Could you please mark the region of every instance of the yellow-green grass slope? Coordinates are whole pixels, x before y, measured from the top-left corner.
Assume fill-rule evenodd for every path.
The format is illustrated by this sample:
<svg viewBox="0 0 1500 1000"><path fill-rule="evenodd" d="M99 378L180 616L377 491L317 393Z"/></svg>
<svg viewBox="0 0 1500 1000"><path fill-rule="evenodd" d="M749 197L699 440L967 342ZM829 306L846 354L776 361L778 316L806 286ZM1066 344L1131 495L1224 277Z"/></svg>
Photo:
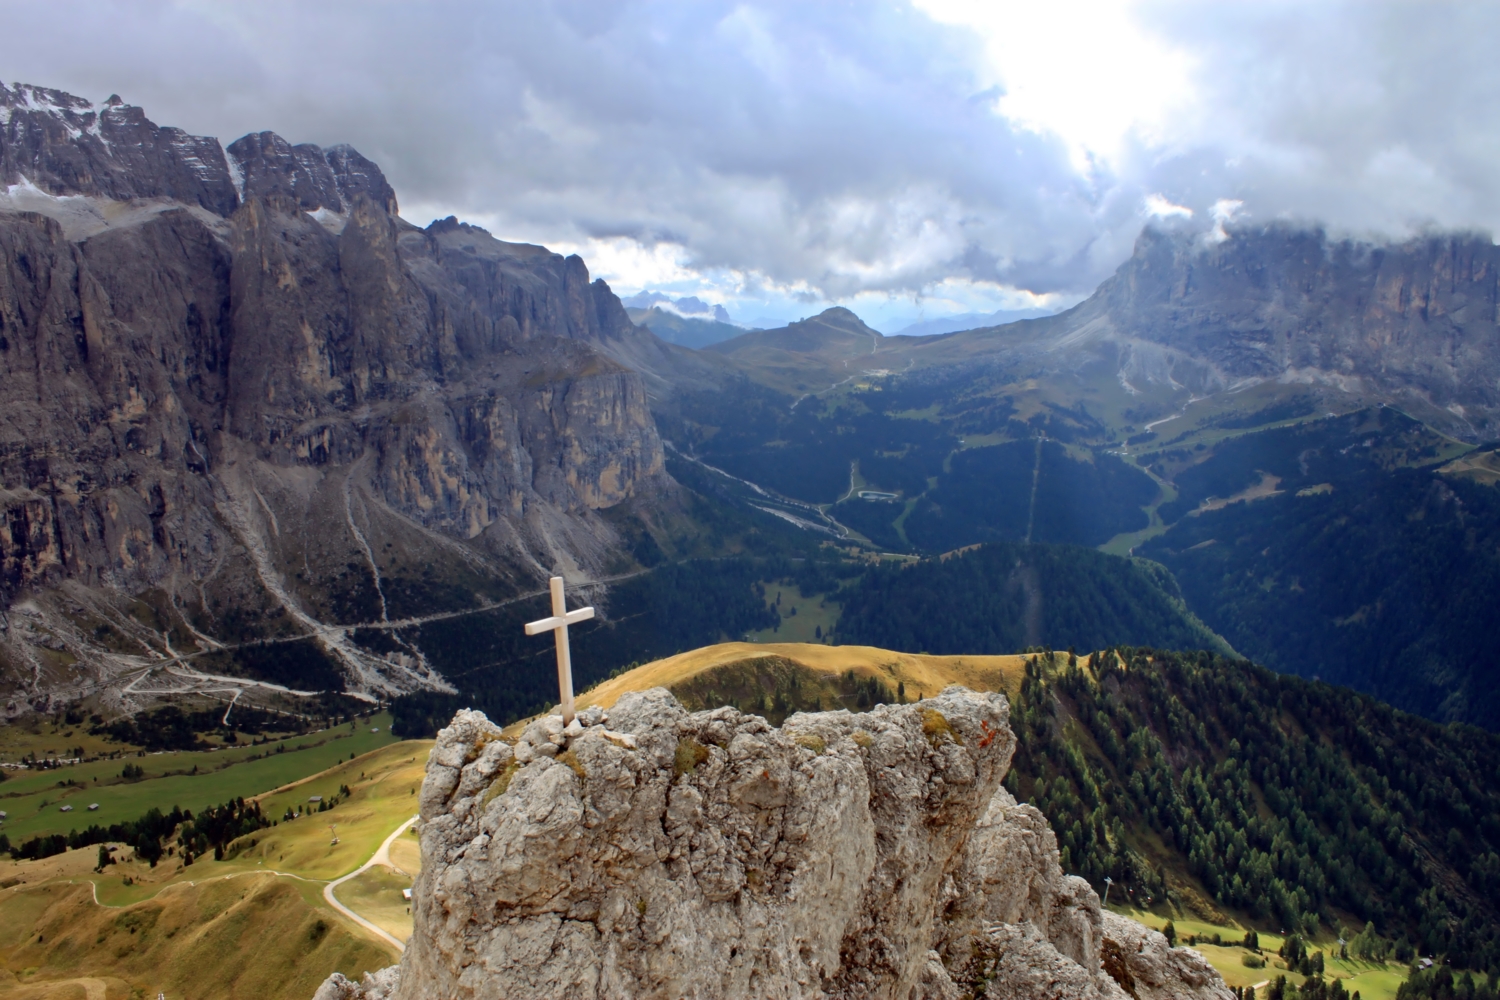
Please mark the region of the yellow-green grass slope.
<svg viewBox="0 0 1500 1000"><path fill-rule="evenodd" d="M329 908L321 895L326 882L360 867L414 811L430 741L409 741L385 746L257 796L266 815L280 819L287 809L307 809L311 795L332 799L345 784L352 794L332 810L310 813L237 840L222 863L203 858L186 867L174 852L153 869L120 851L121 862L94 873L97 847L32 862L0 862L0 997L10 1000L117 1000L163 993L170 999L261 998L306 1000L325 976L336 970L355 977L396 960L396 949ZM420 863L415 843L399 837L390 857L404 872L388 874L393 885L370 889L354 878L340 887L345 906L372 908L372 922L395 932L401 927L396 901ZM338 844L332 843L330 824L337 826Z"/></svg>
<svg viewBox="0 0 1500 1000"><path fill-rule="evenodd" d="M795 672L801 689L805 682L826 695L823 708L839 708L840 678L852 671L857 679L876 680L892 692L903 686L908 702L936 694L950 684L960 684L976 690L1018 691L1023 671L1022 655L940 656L902 653L866 646L832 646L813 643L765 643L731 642L708 646L649 663L608 680L580 695L579 704L609 708L623 694L659 686L670 689L691 708L716 707L727 699L711 705L702 702L716 684L730 694L759 683L761 694L774 698L773 680L787 680Z"/></svg>

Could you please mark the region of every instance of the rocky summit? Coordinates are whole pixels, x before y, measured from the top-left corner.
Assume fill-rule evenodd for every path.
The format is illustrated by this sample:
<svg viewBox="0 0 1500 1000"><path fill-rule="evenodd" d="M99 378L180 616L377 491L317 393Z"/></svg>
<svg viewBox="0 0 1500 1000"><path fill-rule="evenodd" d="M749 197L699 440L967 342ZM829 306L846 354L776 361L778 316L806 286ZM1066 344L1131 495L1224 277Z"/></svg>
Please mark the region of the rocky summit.
<svg viewBox="0 0 1500 1000"><path fill-rule="evenodd" d="M335 973L318 991L317 1000L448 1000L452 998L778 998L853 997L946 1000L961 998L1231 998L1222 980L1197 952L1169 946L1160 934L1104 911L1089 884L1060 870L1056 842L1045 817L1001 787L1016 747L1004 696L951 687L934 699L858 713L796 713L780 728L729 707L690 714L663 688L625 695L607 714L591 708L566 727L557 715L532 722L512 745L482 713L464 710L441 732L428 763L420 798L423 866L413 896L414 931L400 964L355 983Z"/></svg>

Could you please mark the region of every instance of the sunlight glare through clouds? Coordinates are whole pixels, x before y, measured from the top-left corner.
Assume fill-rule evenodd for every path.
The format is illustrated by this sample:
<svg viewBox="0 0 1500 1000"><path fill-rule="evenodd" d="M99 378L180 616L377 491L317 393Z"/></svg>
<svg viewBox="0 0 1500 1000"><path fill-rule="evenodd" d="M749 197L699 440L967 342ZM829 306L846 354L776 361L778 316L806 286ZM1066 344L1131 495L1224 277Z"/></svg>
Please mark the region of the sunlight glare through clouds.
<svg viewBox="0 0 1500 1000"><path fill-rule="evenodd" d="M1500 231L1500 59L1500 4L1475 0L1426 5L1398 0L882 0L817 4L799 0L449 0L436 4L327 0L72 0L72 18L34 0L0 0L0 60L5 79L56 87L97 100L117 92L158 122L225 139L269 128L292 142L349 143L382 166L412 223L454 214L507 238L576 253L624 296L647 288L723 304L737 322L776 324L842 303L887 332L943 314L1060 307L1081 300L1128 257L1144 224L1196 229L1212 242L1240 224L1311 224L1363 238L1404 238L1438 227Z"/></svg>
<svg viewBox="0 0 1500 1000"><path fill-rule="evenodd" d="M1069 145L1076 168L1087 171L1091 158L1114 159L1131 132L1148 145L1160 145L1170 140L1174 125L1190 110L1192 57L1145 32L1132 14L1133 5L1103 0L916 0L917 7L939 22L969 28L983 38L995 86L999 89L995 109L1013 122L1035 131L1055 133Z"/></svg>

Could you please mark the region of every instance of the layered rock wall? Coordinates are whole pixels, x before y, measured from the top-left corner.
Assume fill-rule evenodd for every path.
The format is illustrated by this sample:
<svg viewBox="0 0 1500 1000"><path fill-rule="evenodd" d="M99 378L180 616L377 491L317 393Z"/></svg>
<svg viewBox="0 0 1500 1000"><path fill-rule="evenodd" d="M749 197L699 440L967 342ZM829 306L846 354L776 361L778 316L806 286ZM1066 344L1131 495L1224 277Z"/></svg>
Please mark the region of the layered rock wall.
<svg viewBox="0 0 1500 1000"><path fill-rule="evenodd" d="M1139 239L1133 255L1065 325L1082 330L1092 316L1106 318L1118 335L1157 345L1212 366L1228 382L1250 378L1308 381L1422 402L1452 417L1453 432L1469 439L1492 435L1500 420L1500 250L1487 235L1463 233L1435 235L1387 245L1335 239L1318 230L1276 226L1257 228L1232 227L1219 241L1147 230Z"/></svg>
<svg viewBox="0 0 1500 1000"><path fill-rule="evenodd" d="M631 324L607 284L591 280L582 259L500 241L450 219L420 230L397 217L395 194L377 166L348 147L293 146L269 131L246 136L224 151L215 140L161 128L115 98L101 106L53 90L0 86L0 185L0 228L0 600L41 599L66 584L99 590L69 598L68 615L153 591L168 620L133 637L166 650L168 629L194 636L200 650L281 631L235 632L217 609L245 609L327 639L326 625L353 626L387 615L386 589L409 595L402 616L441 611L535 587L551 571L588 581L617 559L622 540L600 510L673 492L641 376L610 356L653 337ZM75 698L140 665L90 643L57 618L47 626L83 667L65 677L19 647L0 621L0 656L32 697L66 683ZM386 674L382 657L366 657L341 642L331 650L358 691L397 691L423 681ZM410 588L383 588L383 575L420 577Z"/></svg>

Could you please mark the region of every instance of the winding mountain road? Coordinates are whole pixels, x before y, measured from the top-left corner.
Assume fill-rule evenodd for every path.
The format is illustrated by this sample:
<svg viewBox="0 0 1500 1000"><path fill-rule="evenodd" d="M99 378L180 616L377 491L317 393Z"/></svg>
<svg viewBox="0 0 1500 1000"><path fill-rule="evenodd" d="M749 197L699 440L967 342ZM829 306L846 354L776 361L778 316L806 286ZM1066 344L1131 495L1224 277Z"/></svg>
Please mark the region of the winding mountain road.
<svg viewBox="0 0 1500 1000"><path fill-rule="evenodd" d="M394 945L400 951L404 952L405 943L385 930L359 915L340 902L335 895L335 890L338 885L356 877L376 865L393 866L389 855L391 844L417 820L418 816L412 816L388 836L367 862L353 872L330 882L324 887L323 896L330 905L342 914L368 930Z"/></svg>

